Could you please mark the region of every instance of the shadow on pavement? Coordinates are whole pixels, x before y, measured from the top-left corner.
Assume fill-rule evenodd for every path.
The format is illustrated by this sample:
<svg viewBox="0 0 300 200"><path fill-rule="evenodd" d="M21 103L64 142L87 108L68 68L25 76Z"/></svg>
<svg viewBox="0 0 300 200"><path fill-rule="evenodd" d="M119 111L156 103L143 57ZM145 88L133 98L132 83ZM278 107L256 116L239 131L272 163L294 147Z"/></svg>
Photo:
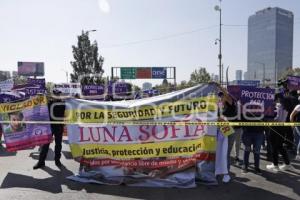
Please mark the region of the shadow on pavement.
<svg viewBox="0 0 300 200"><path fill-rule="evenodd" d="M7 157L11 156L15 156L18 154L15 152L1 152L0 150L0 157Z"/></svg>
<svg viewBox="0 0 300 200"><path fill-rule="evenodd" d="M23 174L8 173L1 185L1 189L8 188L26 188L35 189L47 192L54 193L61 193L62 191L62 185L66 185L71 189L74 187L71 185L77 185L70 181L65 178L74 174L69 170L63 166L60 171L54 170L48 167L41 169L48 173L51 177L43 179L35 178L30 176L22 175Z"/></svg>
<svg viewBox="0 0 300 200"><path fill-rule="evenodd" d="M55 156L55 155L54 151L50 148L49 148L46 160L49 161L53 161ZM73 159L71 152L67 151L62 151L62 154L66 159L71 160ZM30 157L34 160L38 160L39 158L39 153L38 151L36 152L31 152L29 156Z"/></svg>
<svg viewBox="0 0 300 200"><path fill-rule="evenodd" d="M0 157L1 157L16 156L17 154L17 152L10 152L6 151L6 148L1 145L0 146Z"/></svg>
<svg viewBox="0 0 300 200"><path fill-rule="evenodd" d="M131 187L123 186L108 186L92 184L85 184L68 180L65 178L73 174L71 171L64 167L61 168L61 171L54 170L46 166L43 170L48 173L51 177L43 179L39 179L24 175L11 173L8 173L1 186L2 189L7 188L23 188L34 189L56 194L63 192L62 185L67 186L70 190L79 191L84 190L88 193L102 194L107 195L112 195L121 197L145 199L149 200L172 199L180 200L185 199L199 199L230 200L234 199L253 200L254 198L258 199L271 200L289 200L290 198L277 194L271 192L260 188L248 186L243 183L250 181L248 178L236 177L230 184L222 184L218 186L198 186L197 188L187 189L178 189L156 188ZM268 178L272 178L272 175L267 175ZM293 184L298 187L298 184Z"/></svg>
<svg viewBox="0 0 300 200"><path fill-rule="evenodd" d="M264 176L266 179L266 180L277 184L286 186L290 188L298 195L300 195L300 188L299 186L300 174L294 171L279 172L275 174L271 172L265 171L264 172Z"/></svg>

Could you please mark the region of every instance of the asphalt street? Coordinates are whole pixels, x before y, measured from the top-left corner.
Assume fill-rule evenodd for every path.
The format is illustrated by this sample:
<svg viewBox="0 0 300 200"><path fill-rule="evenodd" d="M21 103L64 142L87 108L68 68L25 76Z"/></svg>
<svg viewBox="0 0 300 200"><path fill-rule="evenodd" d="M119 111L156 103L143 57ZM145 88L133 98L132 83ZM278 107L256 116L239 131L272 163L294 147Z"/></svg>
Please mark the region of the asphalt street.
<svg viewBox="0 0 300 200"><path fill-rule="evenodd" d="M53 160L54 156L54 152L50 150L46 163L47 167L41 170L33 170L32 167L37 162L38 154L38 148L28 150L20 151L16 153L8 153L0 150L0 185L0 200L33 200L37 199L56 200L72 200L77 199L86 200L84 199L92 200L107 199L111 200L118 199L153 199L158 200L162 199L171 200L193 199L216 200L249 199L277 200L300 199L300 162L293 160L294 171L290 171L274 173L267 171L265 167L268 163L265 159L265 153L262 151L262 158L261 167L263 171L263 175L257 175L251 172L242 175L239 166L232 167L232 172L233 179L230 183L226 184L221 183L217 186L208 186L200 185L196 188L190 189L141 188L139 187L115 186L108 186L92 184L85 184L71 181L65 178L78 172L79 164L72 159L69 147L66 143L63 146L63 151L62 162L65 166L60 169L56 167Z"/></svg>

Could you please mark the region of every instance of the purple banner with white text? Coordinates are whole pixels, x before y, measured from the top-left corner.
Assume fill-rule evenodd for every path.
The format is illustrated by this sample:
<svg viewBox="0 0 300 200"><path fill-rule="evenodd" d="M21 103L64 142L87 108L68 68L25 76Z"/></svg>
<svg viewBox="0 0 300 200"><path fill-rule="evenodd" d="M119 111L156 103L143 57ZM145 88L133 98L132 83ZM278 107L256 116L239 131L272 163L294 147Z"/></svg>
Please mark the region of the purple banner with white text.
<svg viewBox="0 0 300 200"><path fill-rule="evenodd" d="M238 102L239 100L242 105L244 105L248 103L255 105L259 104L264 106L264 115L267 116L274 116L274 109L275 91L274 89L266 88L257 88L253 86L238 86L232 85L234 86L228 86L228 91Z"/></svg>

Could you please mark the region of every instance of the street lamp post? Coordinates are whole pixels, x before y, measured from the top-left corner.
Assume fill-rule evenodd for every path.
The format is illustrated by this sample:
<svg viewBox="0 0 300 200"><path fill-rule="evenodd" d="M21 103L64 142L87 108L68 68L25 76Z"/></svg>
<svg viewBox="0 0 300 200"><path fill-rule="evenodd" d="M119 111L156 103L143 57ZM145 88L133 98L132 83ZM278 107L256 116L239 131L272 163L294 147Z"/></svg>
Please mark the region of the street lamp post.
<svg viewBox="0 0 300 200"><path fill-rule="evenodd" d="M265 86L265 79L266 81L265 74L265 63L257 62L255 63L260 64L263 66L263 86Z"/></svg>
<svg viewBox="0 0 300 200"><path fill-rule="evenodd" d="M96 32L98 30L94 29L92 30L87 30L86 32L87 34L91 32Z"/></svg>
<svg viewBox="0 0 300 200"><path fill-rule="evenodd" d="M219 39L216 40L219 42L219 52L218 56L219 62L219 80L221 85L222 83L222 68L221 70L222 66L222 13L221 4L221 0L218 1L220 1L220 5L216 5L215 8L215 10L219 12Z"/></svg>
<svg viewBox="0 0 300 200"><path fill-rule="evenodd" d="M69 74L67 70L61 69L61 71L64 71L66 75L66 80L68 84L69 82Z"/></svg>

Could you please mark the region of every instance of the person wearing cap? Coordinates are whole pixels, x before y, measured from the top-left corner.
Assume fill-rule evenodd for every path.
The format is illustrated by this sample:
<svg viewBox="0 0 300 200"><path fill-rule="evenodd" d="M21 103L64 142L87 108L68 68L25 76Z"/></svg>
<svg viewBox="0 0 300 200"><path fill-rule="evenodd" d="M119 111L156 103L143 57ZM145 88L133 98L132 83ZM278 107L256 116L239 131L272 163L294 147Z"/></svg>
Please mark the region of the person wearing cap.
<svg viewBox="0 0 300 200"><path fill-rule="evenodd" d="M63 122L65 107L64 101L62 100L61 96L61 92L57 90L53 90L53 97L48 98L48 105L50 120L52 122ZM61 167L62 165L60 161L61 156L62 144L64 125L61 123L52 123L51 126L52 135L54 135L55 141L55 164L56 166ZM40 152L38 164L34 165L33 169L37 169L42 168L45 166L45 160L46 160L50 144L50 143L42 146Z"/></svg>

